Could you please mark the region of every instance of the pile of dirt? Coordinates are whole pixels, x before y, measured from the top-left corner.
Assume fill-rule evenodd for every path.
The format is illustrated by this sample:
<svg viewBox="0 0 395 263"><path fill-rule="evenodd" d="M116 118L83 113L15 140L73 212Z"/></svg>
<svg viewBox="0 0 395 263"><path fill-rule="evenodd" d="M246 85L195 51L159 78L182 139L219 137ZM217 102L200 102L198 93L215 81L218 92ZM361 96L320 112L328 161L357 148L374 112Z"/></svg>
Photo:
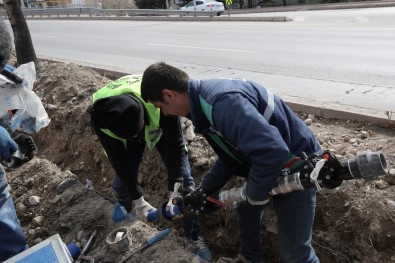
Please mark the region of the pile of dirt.
<svg viewBox="0 0 395 263"><path fill-rule="evenodd" d="M30 246L58 233L66 244L72 241L82 247L95 229L99 232L89 254L95 257L96 262L117 262L126 254L113 252L105 243L106 235L123 224L131 225L133 237L132 247L135 247L158 230L168 227L173 229L169 237L133 257L129 262L191 262L194 255L183 245L181 222L162 220L154 225L147 225L137 220L133 222L114 223L111 218L114 199L111 193L111 183L114 173L96 137L90 129L89 112L92 93L111 81L92 70L72 63L68 64L47 61L42 64L42 71L38 73L34 89L41 99L51 119L51 124L33 137L39 150L35 158L21 167L7 172L12 189L16 208ZM322 262L395 262L395 169L378 180L366 182L362 180L347 181L335 190L322 192L318 196L313 238L315 248ZM310 125L324 149L329 149L345 160L352 158L360 150L382 151L386 157L389 168L394 166L395 160L395 127L347 121L320 119L304 114L299 116ZM222 256L235 256L238 250L238 230L233 211L218 210L203 217L203 234L216 259ZM157 152L147 150L140 168L140 180L150 203L159 207L165 200L167 186L165 169ZM216 156L203 137L193 134L193 127L188 119L183 119L183 126L188 145L193 176L198 184L202 175L212 166ZM264 245L267 252L267 262L281 262L275 240L275 215L269 204L266 209L265 223L262 227ZM228 183L226 187L236 184L235 180Z"/></svg>

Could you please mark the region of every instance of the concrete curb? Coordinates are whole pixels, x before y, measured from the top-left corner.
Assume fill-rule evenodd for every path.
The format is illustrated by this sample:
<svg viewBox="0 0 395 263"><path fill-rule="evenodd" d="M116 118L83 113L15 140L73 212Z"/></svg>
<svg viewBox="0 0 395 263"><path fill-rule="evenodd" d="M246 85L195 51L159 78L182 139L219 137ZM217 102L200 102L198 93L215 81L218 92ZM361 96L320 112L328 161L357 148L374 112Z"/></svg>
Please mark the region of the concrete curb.
<svg viewBox="0 0 395 263"><path fill-rule="evenodd" d="M320 117L327 119L350 120L361 122L367 122L377 124L395 124L394 120L391 120L387 118L382 117L367 113L364 114L356 111L357 110L351 110L333 109L320 106L316 105L303 104L285 99L284 100L286 103L293 111L298 112L302 112L315 115L315 116Z"/></svg>
<svg viewBox="0 0 395 263"><path fill-rule="evenodd" d="M293 21L289 18L284 16L257 17L234 17L230 16L214 17L182 17L172 16L143 16L121 17L98 17L80 16L66 17L68 16L60 17L28 17L25 19L32 20L91 20L128 21L189 21L193 22L198 21L216 22L229 21L234 21L241 22L239 21L262 22L282 22Z"/></svg>
<svg viewBox="0 0 395 263"><path fill-rule="evenodd" d="M365 8L388 7L395 6L395 1L390 0L388 1L368 1L360 2L338 3L326 4L304 5L293 5L289 6L269 7L256 8L244 9L231 9L231 14L237 14L256 13L279 12L305 11L325 10L348 9Z"/></svg>
<svg viewBox="0 0 395 263"><path fill-rule="evenodd" d="M394 125L395 121L386 116L384 112L379 113L379 112L367 109L354 108L350 106L336 105L330 105L326 106L318 102L311 102L312 101L304 98L296 98L280 95L282 98L291 109L296 112L301 112L328 119L349 120L361 122L366 122L376 124ZM129 74L142 74L142 72L127 72L121 69L109 68L87 63L80 62L76 62L49 57L41 57L38 59L45 61L45 60L49 61L65 63L74 63L89 68L103 76L113 80ZM305 101L310 101L309 103Z"/></svg>

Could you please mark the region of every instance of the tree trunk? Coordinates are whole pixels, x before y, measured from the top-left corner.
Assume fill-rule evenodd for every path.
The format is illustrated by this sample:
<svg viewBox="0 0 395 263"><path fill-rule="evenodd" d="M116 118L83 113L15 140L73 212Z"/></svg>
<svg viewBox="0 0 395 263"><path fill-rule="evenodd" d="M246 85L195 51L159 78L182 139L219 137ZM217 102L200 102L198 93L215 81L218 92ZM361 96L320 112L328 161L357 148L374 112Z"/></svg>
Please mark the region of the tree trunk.
<svg viewBox="0 0 395 263"><path fill-rule="evenodd" d="M37 71L39 67L39 62L34 49L29 29L26 22L25 18L23 14L19 0L3 0L4 6L13 31L15 48L17 59L18 65L27 63L33 61L35 64Z"/></svg>

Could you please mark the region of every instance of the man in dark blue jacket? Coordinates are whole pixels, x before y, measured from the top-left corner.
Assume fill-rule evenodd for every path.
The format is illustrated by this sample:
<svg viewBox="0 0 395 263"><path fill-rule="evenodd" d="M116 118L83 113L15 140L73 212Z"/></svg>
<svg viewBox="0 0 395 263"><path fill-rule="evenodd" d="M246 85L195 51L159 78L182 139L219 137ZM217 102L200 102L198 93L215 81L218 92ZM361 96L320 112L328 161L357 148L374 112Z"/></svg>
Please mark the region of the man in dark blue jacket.
<svg viewBox="0 0 395 263"><path fill-rule="evenodd" d="M308 155L322 151L311 130L284 103L281 99L257 83L241 79L192 80L185 72L160 61L150 66L145 70L141 86L142 98L158 106L163 114L189 117L193 122L196 132L203 134L218 155L218 160L202 180L198 190L209 194L220 190L233 175L246 178L245 194L247 202L241 203L237 208L237 219L240 230L240 250L237 259L222 258L217 262L263 262L264 257L260 233L264 205L268 202L270 190L276 186L278 178L285 164L294 157L303 157L303 152ZM317 263L319 261L311 244L313 219L315 211L316 193L315 187L272 197L278 220L278 239L283 262Z"/></svg>

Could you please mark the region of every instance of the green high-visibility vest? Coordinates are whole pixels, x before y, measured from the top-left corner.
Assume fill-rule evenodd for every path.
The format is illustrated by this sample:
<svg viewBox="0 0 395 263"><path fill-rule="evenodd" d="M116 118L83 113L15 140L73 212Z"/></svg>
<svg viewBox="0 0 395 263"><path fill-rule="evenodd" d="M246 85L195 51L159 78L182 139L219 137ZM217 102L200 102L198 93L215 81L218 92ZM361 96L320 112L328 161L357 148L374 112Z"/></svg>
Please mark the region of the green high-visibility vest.
<svg viewBox="0 0 395 263"><path fill-rule="evenodd" d="M211 138L222 150L224 152L233 159L239 163L249 166L249 164L247 164L239 158L235 156L229 148L230 143L224 140L223 136L221 134L214 125L213 118L213 106L208 103L203 97L199 95L199 100L201 108L205 116L211 125L209 129L210 133L208 134ZM271 118L275 111L274 95L267 89L268 95L268 106L264 112L263 117L269 122ZM297 167L300 163L300 158L296 156L292 153L289 153L287 158L285 161L284 166L289 168L293 167ZM232 145L232 148L237 148Z"/></svg>
<svg viewBox="0 0 395 263"><path fill-rule="evenodd" d="M155 107L153 104L144 102L144 101L141 97L140 87L142 79L142 75L127 75L112 82L103 87L97 91L93 95L93 103L99 99L101 99L109 97L127 93L132 93L142 104L146 111L148 115L149 123L145 123L144 138L146 142L149 149L153 149L162 136L162 132L159 125L160 115L160 109ZM116 135L108 129L101 129L104 133L111 137L122 141L126 149L127 144L127 140L120 137Z"/></svg>

